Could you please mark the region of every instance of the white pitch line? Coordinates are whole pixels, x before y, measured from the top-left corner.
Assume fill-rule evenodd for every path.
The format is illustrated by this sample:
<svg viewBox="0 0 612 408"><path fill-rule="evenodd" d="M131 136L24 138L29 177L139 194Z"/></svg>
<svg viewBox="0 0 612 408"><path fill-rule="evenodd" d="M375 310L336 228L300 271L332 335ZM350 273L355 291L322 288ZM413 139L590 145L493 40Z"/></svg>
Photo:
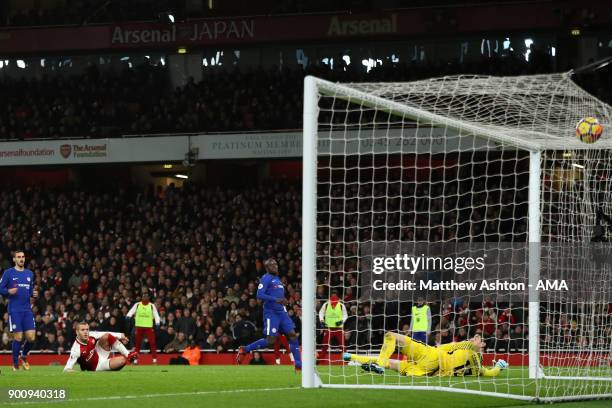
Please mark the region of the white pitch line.
<svg viewBox="0 0 612 408"><path fill-rule="evenodd" d="M131 395L123 395L99 397L93 397L69 399L57 400L45 400L13 402L8 403L7 405L43 404L50 403L60 403L81 402L107 400L137 399L146 398L174 397L196 395L229 394L237 393L254 392L282 391L287 390L294 390L301 387L283 387L281 388L266 388L244 389L229 390L207 391L184 392L178 393L161 393L153 394Z"/></svg>

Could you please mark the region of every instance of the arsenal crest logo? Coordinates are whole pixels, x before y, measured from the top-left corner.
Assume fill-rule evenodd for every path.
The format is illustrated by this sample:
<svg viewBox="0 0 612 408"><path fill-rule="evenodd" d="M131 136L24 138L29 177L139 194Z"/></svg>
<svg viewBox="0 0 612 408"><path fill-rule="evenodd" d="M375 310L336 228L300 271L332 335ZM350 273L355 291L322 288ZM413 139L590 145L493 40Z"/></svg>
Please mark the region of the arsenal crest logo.
<svg viewBox="0 0 612 408"><path fill-rule="evenodd" d="M62 157L66 159L70 156L71 152L71 145L67 144L65 144L60 146L60 153Z"/></svg>

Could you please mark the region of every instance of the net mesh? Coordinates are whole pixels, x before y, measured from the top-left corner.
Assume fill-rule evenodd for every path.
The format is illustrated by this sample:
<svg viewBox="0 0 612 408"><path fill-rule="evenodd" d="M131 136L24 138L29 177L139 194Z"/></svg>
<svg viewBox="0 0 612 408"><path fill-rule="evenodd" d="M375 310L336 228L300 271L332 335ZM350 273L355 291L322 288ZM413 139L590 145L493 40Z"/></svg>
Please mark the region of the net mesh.
<svg viewBox="0 0 612 408"><path fill-rule="evenodd" d="M583 117L594 116L608 129L611 108L579 88L567 74L505 78L474 76L449 77L408 83L367 83L336 85L322 81L319 89L317 198L316 207L317 326L318 375L324 384L354 386L441 386L456 390L500 393L522 397L557 398L612 394L612 382L588 378L612 378L611 360L612 342L610 268L606 263L609 228L612 219L610 173L612 138L605 136L590 146L574 137L576 123ZM528 315L529 290L501 287L467 290L431 288L411 290L375 290L380 284L401 282L403 277L415 281L482 283L483 270L443 271L435 266L411 275L397 268L374 274L372 264L375 256L392 257L399 253L437 257L486 251L488 257L487 282L528 283L529 150L541 150L541 277L566 281L571 290L552 288L540 294L540 362L547 379L529 379L528 370ZM341 352L377 356L389 331L414 337L412 310L420 298L431 308L426 340L431 348L481 335L486 344L482 365L492 368L493 360L504 359L512 366L497 377L428 375L411 377L388 368L383 376L363 370L359 362L343 362ZM337 295L348 316L340 327L330 323L325 312L333 295ZM398 346L393 359L411 362ZM569 382L562 377L586 377Z"/></svg>

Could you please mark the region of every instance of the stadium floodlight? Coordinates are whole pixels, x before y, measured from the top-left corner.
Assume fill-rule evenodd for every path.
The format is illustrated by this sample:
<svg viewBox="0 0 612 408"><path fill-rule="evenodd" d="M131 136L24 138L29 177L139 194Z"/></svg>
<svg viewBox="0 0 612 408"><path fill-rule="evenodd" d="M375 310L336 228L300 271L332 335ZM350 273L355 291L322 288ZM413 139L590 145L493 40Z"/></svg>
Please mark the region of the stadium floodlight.
<svg viewBox="0 0 612 408"><path fill-rule="evenodd" d="M158 13L158 18L160 22L174 24L175 22L175 17L172 11L166 11Z"/></svg>
<svg viewBox="0 0 612 408"><path fill-rule="evenodd" d="M507 77L461 75L403 83L334 83L309 76L304 83L303 161L302 386L440 390L541 401L555 401L612 397L612 329L607 306L612 303L612 251L609 244L612 227L601 224L612 219L612 108L580 88L569 73ZM406 376L387 370L384 375L364 371L359 364L346 364L338 352L318 357L316 304L325 302L333 290L353 313L344 327L350 353L377 354L383 343L385 332L403 332L410 322L410 305L422 294L431 305L433 317L431 342L444 343L443 336L482 333L487 343L483 364L491 366L493 358L507 360L511 366L496 377L470 376ZM440 267L407 275L399 267L379 275L371 268L377 256L388 257L401 254L418 257L424 252L455 256L459 250L485 255L484 270L451 273L455 280L466 284L509 280L515 287L487 287L469 291L454 289L374 290L373 279L395 279L406 276L418 285L427 279L438 283L449 274ZM586 117L596 117L605 129L602 138L594 143L585 143L575 137L577 122ZM513 317L504 323L501 314L506 308Z"/></svg>

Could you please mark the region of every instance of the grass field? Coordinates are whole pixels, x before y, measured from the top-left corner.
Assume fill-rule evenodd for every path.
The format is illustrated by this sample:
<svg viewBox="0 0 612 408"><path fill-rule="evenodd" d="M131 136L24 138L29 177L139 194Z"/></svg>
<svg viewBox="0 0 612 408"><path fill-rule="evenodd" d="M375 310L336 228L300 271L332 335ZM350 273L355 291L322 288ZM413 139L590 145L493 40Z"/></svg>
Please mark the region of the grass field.
<svg viewBox="0 0 612 408"><path fill-rule="evenodd" d="M527 367L511 367L503 372L497 377L476 377L472 376L458 377L441 377L437 376L427 377L400 376L395 372L389 370L385 376L366 374L357 364L356 366L318 366L318 372L323 383L330 384L341 384L345 383L365 385L373 385L382 384L394 386L419 386L442 387L458 390L462 389L471 391L504 393L532 397L536 395L536 386L539 391L537 395L541 398L567 396L612 394L612 384L607 380L589 381L557 380L549 379L539 380L537 384L535 380L530 380ZM568 376L577 375L589 377L610 377L610 370L606 368L593 367L586 369L552 368L547 370L547 375Z"/></svg>
<svg viewBox="0 0 612 408"><path fill-rule="evenodd" d="M300 389L300 377L290 366L197 366L130 366L119 372L105 372L99 373L83 372L63 373L60 366L34 366L30 372L20 371L16 373L11 372L9 367L3 367L0 376L0 388L65 388L68 393L68 401L58 402L52 405L63 407L140 407L144 408L173 407L249 407L282 408L321 407L329 408L342 407L432 407L456 408L505 407L519 407L534 406L535 404L503 398L432 391L359 389ZM337 380L341 374L352 374L346 380L364 382L381 381L383 377L358 372L352 367L333 367L329 373ZM558 405L564 408L584 407L589 408L610 407L612 403L608 401L582 401ZM520 374L516 371L509 373L507 378L497 378L498 383L510 383ZM27 407L48 406L52 404L29 402ZM23 403L12 403L0 402L0 405L27 405ZM327 372L327 368L319 367L322 371ZM458 383L463 380L452 379ZM351 372L342 371L348 368Z"/></svg>

